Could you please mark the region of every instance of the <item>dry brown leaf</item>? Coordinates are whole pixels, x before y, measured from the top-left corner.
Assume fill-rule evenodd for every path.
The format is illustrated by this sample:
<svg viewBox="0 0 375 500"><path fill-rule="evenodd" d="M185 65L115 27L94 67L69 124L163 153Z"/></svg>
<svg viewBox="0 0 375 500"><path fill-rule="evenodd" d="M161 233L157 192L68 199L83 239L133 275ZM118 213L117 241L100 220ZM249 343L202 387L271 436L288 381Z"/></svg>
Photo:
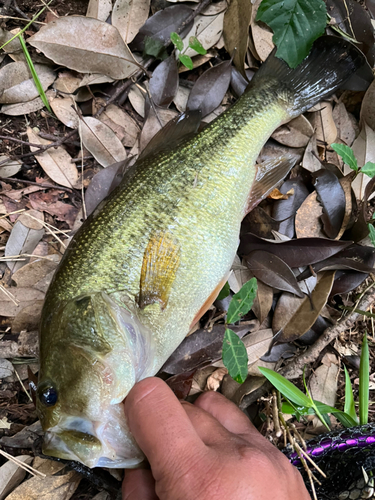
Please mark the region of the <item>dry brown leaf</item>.
<svg viewBox="0 0 375 500"><path fill-rule="evenodd" d="M0 177L6 178L7 177L11 177L19 172L23 163L19 160L14 159L12 160L8 158L8 157L4 155L0 155L0 163L1 163L6 160L8 160L7 162L0 166Z"/></svg>
<svg viewBox="0 0 375 500"><path fill-rule="evenodd" d="M123 109L111 103L100 116L100 120L112 129L124 146L129 147L133 147L140 133L140 128L135 120L127 113Z"/></svg>
<svg viewBox="0 0 375 500"><path fill-rule="evenodd" d="M339 103L335 105L332 116L337 128L338 138L342 140L346 145L351 146L355 138L358 134L359 130L354 116L348 113L345 106L343 102L339 102Z"/></svg>
<svg viewBox="0 0 375 500"><path fill-rule="evenodd" d="M77 76L77 74L67 70L66 71L62 71L58 74L58 78L55 81L53 85L54 89L58 90L66 94L73 94L80 86L83 77Z"/></svg>
<svg viewBox="0 0 375 500"><path fill-rule="evenodd" d="M281 126L273 133L271 137L280 143L287 146L292 147L305 147L308 143L314 132L314 130L309 121L302 115L296 118L295 118L286 124Z"/></svg>
<svg viewBox="0 0 375 500"><path fill-rule="evenodd" d="M36 210L28 210L26 211L21 213L19 217L18 216L18 221L22 222L23 225L28 228L38 230L43 229L44 215L43 213Z"/></svg>
<svg viewBox="0 0 375 500"><path fill-rule="evenodd" d="M15 116L26 115L44 108L45 105L40 97L35 98L30 101L12 104L4 104L1 108L1 113L10 116ZM50 91L47 91L46 95L48 99L51 96Z"/></svg>
<svg viewBox="0 0 375 500"><path fill-rule="evenodd" d="M32 288L24 288L12 287L6 289L10 296L6 294L3 290L0 290L1 297L0 306L0 315L7 317L15 317L23 308L34 304L38 300L44 300L44 293L41 292Z"/></svg>
<svg viewBox="0 0 375 500"><path fill-rule="evenodd" d="M138 86L133 85L130 90L128 94L128 98L135 111L143 118L145 117L145 92L142 92L138 87Z"/></svg>
<svg viewBox="0 0 375 500"><path fill-rule="evenodd" d="M51 22L44 26L34 35L27 40L30 44L40 50L48 57L58 64L82 73L101 73L116 79L129 78L139 68L133 63L134 59L130 51L115 27L96 19L79 16L65 16Z"/></svg>
<svg viewBox="0 0 375 500"><path fill-rule="evenodd" d="M302 164L305 169L311 172L315 172L321 169L322 167L321 163L319 159L316 141L316 136L317 135L313 134L305 150L303 158L303 162Z"/></svg>
<svg viewBox="0 0 375 500"><path fill-rule="evenodd" d="M5 257L13 257L22 254L31 254L43 236L44 234L44 229L36 230L27 228L18 220L13 227L5 247ZM28 258L24 258L24 261L7 261L7 265L12 272L14 272L20 268L28 262Z"/></svg>
<svg viewBox="0 0 375 500"><path fill-rule="evenodd" d="M66 464L55 461L54 460L44 459L40 457L36 456L33 463L33 468L34 468L40 472L47 475L47 476L51 476L63 470L66 465Z"/></svg>
<svg viewBox="0 0 375 500"><path fill-rule="evenodd" d="M78 128L79 118L77 113L74 108L74 100L73 96L67 96L53 97L50 101L50 105L57 118L65 125L70 128L76 129Z"/></svg>
<svg viewBox="0 0 375 500"><path fill-rule="evenodd" d="M126 43L130 43L148 18L150 6L150 0L116 0L113 8L112 19L112 23L119 31L123 39Z"/></svg>
<svg viewBox="0 0 375 500"><path fill-rule="evenodd" d="M213 16L208 16L198 15L194 20L193 26L187 35L183 39L184 46L183 53L192 57L196 56L197 54L193 49L189 48L189 38L192 36L196 36L199 40L203 47L207 50L214 46L219 40L223 30L224 12Z"/></svg>
<svg viewBox="0 0 375 500"><path fill-rule="evenodd" d="M80 134L81 133L83 143L86 148L102 166L106 167L112 164L126 159L126 152L124 147L121 142L112 130L106 125L99 120L93 117L86 116L82 118Z"/></svg>
<svg viewBox="0 0 375 500"><path fill-rule="evenodd" d="M23 288L31 288L56 269L57 266L60 259L58 255L54 254L47 259L37 259L25 265L12 275L12 280L16 283L18 287Z"/></svg>
<svg viewBox="0 0 375 500"><path fill-rule="evenodd" d="M17 333L23 331L29 331L38 329L38 325L39 326L44 299L32 301L34 302L22 308L16 315L14 319L11 324L12 333Z"/></svg>
<svg viewBox="0 0 375 500"><path fill-rule="evenodd" d="M271 309L273 301L273 289L259 280L258 281L257 294L253 304L252 310L259 321L261 325L267 317Z"/></svg>
<svg viewBox="0 0 375 500"><path fill-rule="evenodd" d="M91 17L99 20L105 22L109 16L112 10L112 0L90 0L87 8L86 17Z"/></svg>
<svg viewBox="0 0 375 500"><path fill-rule="evenodd" d="M180 85L177 91L177 93L173 100L176 107L180 112L185 112L187 103L190 93L191 90L187 88Z"/></svg>
<svg viewBox="0 0 375 500"><path fill-rule="evenodd" d="M22 481L26 475L26 471L13 462L9 460L0 467L0 500L4 500ZM26 455L16 456L16 459L27 464L31 464L33 457Z"/></svg>
<svg viewBox="0 0 375 500"><path fill-rule="evenodd" d="M312 398L325 404L335 407L336 402L338 381L337 377L339 368L337 357L331 353L326 353L321 362L322 363L312 374L309 380L309 388Z"/></svg>
<svg viewBox="0 0 375 500"><path fill-rule="evenodd" d="M13 491L7 498L7 500L69 500L77 488L82 477L76 471L71 471L66 474L59 476L48 476L44 478L33 477L24 482Z"/></svg>
<svg viewBox="0 0 375 500"><path fill-rule="evenodd" d="M273 34L268 28L259 26L255 21L255 20L259 6L262 0L256 0L253 4L251 19L250 24L251 27L253 44L250 44L250 50L252 51L255 58L264 62L272 51L274 47L273 38Z"/></svg>
<svg viewBox="0 0 375 500"><path fill-rule="evenodd" d="M237 69L241 72L244 77L245 73L245 69L244 64L248 45L249 29L252 7L251 3L246 0L232 0L224 16L223 31L223 35L227 52L232 55L233 53L233 63Z"/></svg>
<svg viewBox="0 0 375 500"><path fill-rule="evenodd" d="M204 390L207 391L217 391L220 387L224 377L228 374L228 370L225 368L219 368L213 372L207 379L206 386Z"/></svg>
<svg viewBox="0 0 375 500"><path fill-rule="evenodd" d="M369 161L375 163L375 132L365 123L360 133L353 143L352 148L355 156L357 159L359 169L360 168ZM366 186L370 182L371 178L369 176L359 173L352 184L352 188L358 200L362 200L364 196ZM344 173L347 174L351 172L351 169L346 165L344 165Z"/></svg>
<svg viewBox="0 0 375 500"><path fill-rule="evenodd" d="M375 79L371 84L367 90L362 102L360 116L360 122L362 129L365 122L370 128L375 129Z"/></svg>
<svg viewBox="0 0 375 500"><path fill-rule="evenodd" d="M321 217L323 213L323 209L317 198L317 194L315 190L308 196L297 211L295 221L295 227L297 238L316 237L326 238L326 236L322 229Z"/></svg>
<svg viewBox="0 0 375 500"><path fill-rule="evenodd" d="M40 154L35 157L48 176L55 182L60 185L72 188L77 187L78 179L78 171L76 166L73 162L72 164L70 155L61 147L51 148ZM50 144L50 141L41 138L28 126L27 131L28 138L31 143L45 145ZM35 151L37 147L30 147L31 151Z"/></svg>
<svg viewBox="0 0 375 500"><path fill-rule="evenodd" d="M0 95L0 103L7 104L26 102L38 97L39 93L36 87L27 64L21 61L10 63L0 69L0 87L3 91ZM34 64L35 70L38 76L44 91L55 81L55 73L48 66L39 64Z"/></svg>
<svg viewBox="0 0 375 500"><path fill-rule="evenodd" d="M330 102L322 102L315 106L315 108L319 107L319 110L313 113L309 113L309 119L315 131L318 143L325 144L329 146L334 143L336 139L338 134L336 126L333 118L332 105Z"/></svg>
<svg viewBox="0 0 375 500"><path fill-rule="evenodd" d="M176 117L178 113L172 110L159 108L157 111L158 115L157 117L153 109L151 106L149 113L142 130L140 138L140 151L142 152L143 150L157 132L171 120Z"/></svg>

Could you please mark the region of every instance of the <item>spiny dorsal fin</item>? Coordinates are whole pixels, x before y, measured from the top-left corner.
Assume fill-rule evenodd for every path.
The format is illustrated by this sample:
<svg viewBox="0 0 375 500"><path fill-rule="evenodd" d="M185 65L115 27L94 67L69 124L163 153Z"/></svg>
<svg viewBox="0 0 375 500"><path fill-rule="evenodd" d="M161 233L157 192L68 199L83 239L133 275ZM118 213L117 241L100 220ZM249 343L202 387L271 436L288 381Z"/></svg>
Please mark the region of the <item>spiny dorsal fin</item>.
<svg viewBox="0 0 375 500"><path fill-rule="evenodd" d="M162 311L167 306L170 293L180 262L180 245L170 232L163 232L159 231L151 236L144 253L140 280L139 307L142 308L154 303L160 303Z"/></svg>
<svg viewBox="0 0 375 500"><path fill-rule="evenodd" d="M297 161L295 155L285 155L274 159L268 160L260 164L255 166L257 169L256 175L250 193L246 210L244 216L248 213L266 197L280 182L290 171Z"/></svg>

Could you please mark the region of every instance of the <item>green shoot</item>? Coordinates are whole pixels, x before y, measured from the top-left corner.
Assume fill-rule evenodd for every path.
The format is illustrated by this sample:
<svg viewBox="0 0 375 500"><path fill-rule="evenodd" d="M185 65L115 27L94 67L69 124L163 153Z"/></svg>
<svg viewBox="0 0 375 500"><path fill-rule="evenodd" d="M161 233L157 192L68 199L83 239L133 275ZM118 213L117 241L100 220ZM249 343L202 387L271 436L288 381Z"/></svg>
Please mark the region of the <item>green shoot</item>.
<svg viewBox="0 0 375 500"><path fill-rule="evenodd" d="M207 52L199 41L195 36L190 37L188 46L183 51L184 44L181 38L176 32L172 32L170 36L171 41L175 47L179 52L178 57L180 61L184 66L190 70L194 68L192 58L184 53L189 47L199 54L205 55Z"/></svg>
<svg viewBox="0 0 375 500"><path fill-rule="evenodd" d="M357 172L358 170L358 165L357 160L354 155L352 148L348 146L341 144L337 143L333 143L332 145L331 143L331 148L342 158L345 164L346 164L352 169Z"/></svg>
<svg viewBox="0 0 375 500"><path fill-rule="evenodd" d="M360 361L359 378L359 415L360 425L365 425L368 421L369 395L369 353L367 337L367 332L366 332L363 339L361 355Z"/></svg>
<svg viewBox="0 0 375 500"><path fill-rule="evenodd" d="M349 375L347 370L345 366L344 365L345 379L345 399L344 412L349 415L358 423L358 418L356 414L354 399L353 392Z"/></svg>
<svg viewBox="0 0 375 500"><path fill-rule="evenodd" d="M35 85L42 100L44 104L50 113L52 113L48 100L41 83L36 71L25 42L22 35L19 35L19 39L24 53L25 57L33 78Z"/></svg>

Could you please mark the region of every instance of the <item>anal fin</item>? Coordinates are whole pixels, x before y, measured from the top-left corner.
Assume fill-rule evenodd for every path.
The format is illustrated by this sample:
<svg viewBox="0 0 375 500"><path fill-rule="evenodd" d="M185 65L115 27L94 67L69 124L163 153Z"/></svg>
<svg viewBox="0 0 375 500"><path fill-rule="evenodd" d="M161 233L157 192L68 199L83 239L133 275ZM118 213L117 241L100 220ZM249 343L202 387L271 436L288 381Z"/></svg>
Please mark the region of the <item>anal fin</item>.
<svg viewBox="0 0 375 500"><path fill-rule="evenodd" d="M211 293L207 300L205 302L199 310L197 314L195 316L190 326L190 329L194 326L207 311L214 302L225 284L228 278L229 274L226 274L225 276Z"/></svg>
<svg viewBox="0 0 375 500"><path fill-rule="evenodd" d="M268 160L258 165L256 165L257 171L249 196L247 206L245 210L244 216L248 213L266 197L282 180L290 171L297 161L295 156L286 154L275 159Z"/></svg>
<svg viewBox="0 0 375 500"><path fill-rule="evenodd" d="M178 242L171 233L159 231L151 236L144 253L141 271L139 301L138 299L139 307L142 308L154 303L159 303L162 310L167 306L170 293L180 262L180 247Z"/></svg>

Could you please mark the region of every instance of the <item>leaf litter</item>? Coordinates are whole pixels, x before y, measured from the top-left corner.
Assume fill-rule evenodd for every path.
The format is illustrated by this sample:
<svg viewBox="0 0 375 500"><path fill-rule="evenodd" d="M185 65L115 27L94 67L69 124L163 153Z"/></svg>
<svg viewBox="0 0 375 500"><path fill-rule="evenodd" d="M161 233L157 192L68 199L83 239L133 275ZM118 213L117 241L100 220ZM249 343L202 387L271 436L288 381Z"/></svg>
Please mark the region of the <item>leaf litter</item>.
<svg viewBox="0 0 375 500"><path fill-rule="evenodd" d="M207 123L223 111L242 94L253 74L273 48L272 34L266 23L275 29L276 38L293 31L293 13L285 26L272 26L266 1L259 10L260 2L231 1L229 9L225 2L169 2L164 9L154 1L94 0L72 3L72 8L51 4L52 13L40 17L41 25L30 27L26 34L34 64L53 111L53 116L44 107L15 38L0 54L0 122L0 356L14 372L16 366L34 367L38 357L37 330L44 295L72 234L77 230L85 217L116 187L139 153L165 147L165 125L175 145L183 136L196 130L202 116ZM258 366L273 367L293 360L306 343L315 342L327 328L335 328L339 317L357 306L358 297L372 286L375 250L369 238L368 224L372 224L374 182L367 174L354 173L332 146L333 142L352 147L359 169L368 162L375 163L373 103L374 86L366 73L352 82L352 90L340 90L334 97L279 128L263 148L258 163L288 153L298 161L285 181L244 219L237 257L228 280L228 298L218 299L160 371L177 393L191 401L204 390L219 390L243 408L264 385ZM86 498L106 498L106 490L113 494L112 480L100 480L92 472L87 483L77 472L57 469L54 461L34 458L30 447L35 438L35 412L26 392L32 388L32 376L21 370L21 383L14 375L0 380L0 450L3 446L49 476L44 480L27 476L6 459L1 459L0 470L7 498L78 498L82 492ZM342 2L326 0L338 28L358 40L372 67L374 60L374 33L369 20L373 3L366 2L369 12L359 3L350 0L350 15L342 10ZM336 350L317 360L314 374L307 373L314 397L331 405L343 393L337 355L349 345L349 330L336 341ZM234 348L242 338L249 363L241 386L220 367L224 335ZM252 309L227 330L224 322L230 300L254 276L259 280ZM351 338L359 341L365 330L374 333L372 318L360 317L350 329ZM183 43L181 54L191 57L193 70L182 66L170 40L170 33L177 32ZM22 27L9 11L0 34L1 43L11 38L13 28ZM178 127L180 112L200 111L200 117L187 127ZM199 54L188 46L193 35L208 52ZM36 5L25 9L30 19L36 12ZM349 368L351 378L357 377L356 368ZM299 54L291 52L291 64ZM307 16L303 22L308 26L312 21Z"/></svg>

